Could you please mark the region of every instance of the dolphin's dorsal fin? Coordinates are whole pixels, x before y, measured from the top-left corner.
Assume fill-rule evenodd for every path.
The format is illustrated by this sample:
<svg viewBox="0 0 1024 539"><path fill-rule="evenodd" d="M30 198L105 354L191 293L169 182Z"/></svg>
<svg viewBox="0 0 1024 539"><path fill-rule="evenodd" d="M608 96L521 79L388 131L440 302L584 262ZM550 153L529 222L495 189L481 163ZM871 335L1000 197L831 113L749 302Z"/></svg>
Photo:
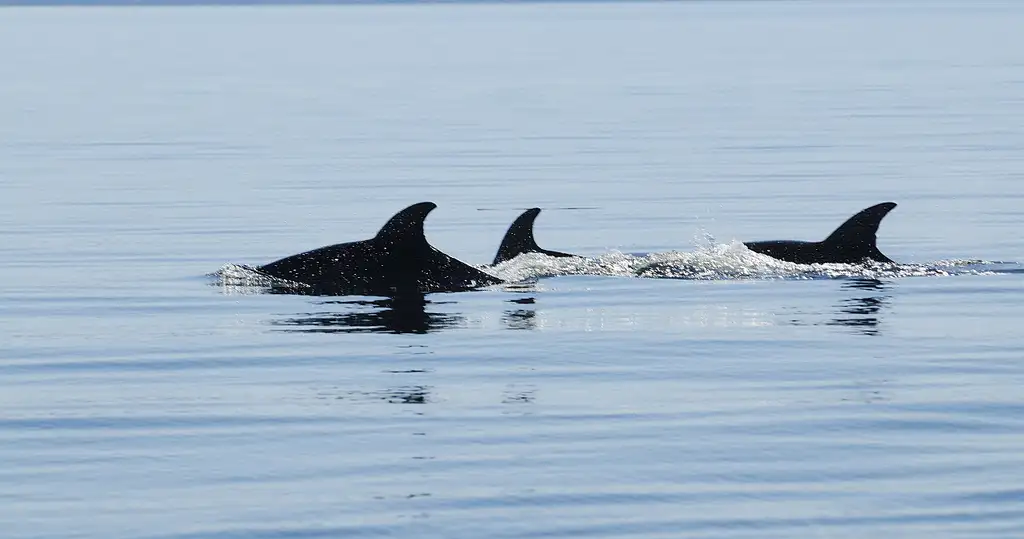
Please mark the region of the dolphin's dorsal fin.
<svg viewBox="0 0 1024 539"><path fill-rule="evenodd" d="M535 241L533 231L534 221L540 212L540 208L530 208L524 212L512 223L504 236L494 260L492 264L498 264L505 261L510 260L523 253L542 251Z"/></svg>
<svg viewBox="0 0 1024 539"><path fill-rule="evenodd" d="M867 208L859 212L847 220L822 242L823 246L835 249L860 253L865 257L884 262L892 262L878 250L876 244L877 238L876 234L881 221L898 204L891 202L885 202Z"/></svg>
<svg viewBox="0 0 1024 539"><path fill-rule="evenodd" d="M410 206L398 212L381 228L374 239L387 245L392 245L413 240L426 241L424 233L424 222L427 215L438 206L432 202L422 202Z"/></svg>

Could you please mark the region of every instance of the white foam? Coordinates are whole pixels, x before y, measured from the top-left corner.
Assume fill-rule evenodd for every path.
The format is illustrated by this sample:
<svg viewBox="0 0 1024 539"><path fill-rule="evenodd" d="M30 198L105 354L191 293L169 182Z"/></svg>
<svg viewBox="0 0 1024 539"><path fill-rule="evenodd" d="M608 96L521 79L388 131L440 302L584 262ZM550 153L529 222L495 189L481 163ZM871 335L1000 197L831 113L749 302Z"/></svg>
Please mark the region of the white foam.
<svg viewBox="0 0 1024 539"><path fill-rule="evenodd" d="M751 251L738 241L725 244L713 244L711 236L704 236L708 243L693 251L673 251L635 255L614 251L595 257L556 258L534 253L524 254L512 260L485 269L498 277L511 282L526 282L546 277L570 275L591 275L702 280L863 278L882 279L928 276L975 275L1001 273L988 268L978 267L993 263L977 260L946 260L928 264L908 264L869 262L862 264L797 264L779 260Z"/></svg>

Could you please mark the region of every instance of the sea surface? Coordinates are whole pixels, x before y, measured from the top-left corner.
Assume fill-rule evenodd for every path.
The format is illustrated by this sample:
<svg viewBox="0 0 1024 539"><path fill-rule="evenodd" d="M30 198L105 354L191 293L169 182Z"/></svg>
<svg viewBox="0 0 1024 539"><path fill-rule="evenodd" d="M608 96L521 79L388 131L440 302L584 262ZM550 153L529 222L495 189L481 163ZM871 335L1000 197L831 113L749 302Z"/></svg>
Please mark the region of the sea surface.
<svg viewBox="0 0 1024 539"><path fill-rule="evenodd" d="M1007 538L1024 536L1024 10L1022 2L731 2L186 8L7 8L0 10L0 532L4 538L287 539L340 538ZM387 298L278 295L246 277L246 268L327 244L370 238L397 210L422 200L438 204L425 223L433 246L511 282L477 291L428 295L423 303ZM886 200L900 204L881 224L877 245L898 264L797 266L752 253L742 240L821 239L858 210ZM560 260L534 255L488 267L511 220L530 206L543 208L535 232L541 246L586 257Z"/></svg>

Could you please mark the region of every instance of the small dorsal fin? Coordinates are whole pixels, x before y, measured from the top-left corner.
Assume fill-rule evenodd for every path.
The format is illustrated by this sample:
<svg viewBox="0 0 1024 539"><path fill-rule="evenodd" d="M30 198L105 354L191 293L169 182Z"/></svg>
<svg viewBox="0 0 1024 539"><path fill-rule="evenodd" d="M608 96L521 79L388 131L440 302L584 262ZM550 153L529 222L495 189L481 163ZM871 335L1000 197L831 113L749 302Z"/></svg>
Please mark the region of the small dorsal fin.
<svg viewBox="0 0 1024 539"><path fill-rule="evenodd" d="M878 250L876 244L877 238L876 234L881 221L898 204L891 202L885 202L867 208L857 213L842 224L822 242L825 246L862 253L864 257L884 262L893 262Z"/></svg>
<svg viewBox="0 0 1024 539"><path fill-rule="evenodd" d="M533 233L534 221L542 209L534 207L525 211L510 225L500 245L493 264L497 264L514 258L520 254L539 251L540 247L536 243Z"/></svg>
<svg viewBox="0 0 1024 539"><path fill-rule="evenodd" d="M396 213L378 232L374 239L389 244L394 244L411 239L421 239L425 242L424 227L424 222L427 215L438 206L432 202L422 202L410 206Z"/></svg>
<svg viewBox="0 0 1024 539"><path fill-rule="evenodd" d="M541 208L530 208L524 212L511 224L502 241L492 264L498 264L512 259L521 254L528 253L541 253L548 256L557 257L571 257L575 255L541 248L535 241L533 232L534 222L541 211Z"/></svg>

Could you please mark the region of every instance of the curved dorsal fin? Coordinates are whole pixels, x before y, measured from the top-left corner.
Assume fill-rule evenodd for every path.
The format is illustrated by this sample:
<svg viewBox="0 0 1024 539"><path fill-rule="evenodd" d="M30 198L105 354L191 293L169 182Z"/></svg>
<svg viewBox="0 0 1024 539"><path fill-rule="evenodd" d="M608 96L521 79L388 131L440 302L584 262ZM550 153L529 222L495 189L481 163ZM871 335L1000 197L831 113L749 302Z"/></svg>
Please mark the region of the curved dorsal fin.
<svg viewBox="0 0 1024 539"><path fill-rule="evenodd" d="M374 239L391 245L412 239L425 241L424 228L424 220L431 211L437 207L433 202L422 202L410 206L396 213L378 232Z"/></svg>
<svg viewBox="0 0 1024 539"><path fill-rule="evenodd" d="M534 222L541 210L535 207L525 211L512 223L504 236L492 264L497 264L514 258L520 254L540 251L540 247L536 244L533 233Z"/></svg>
<svg viewBox="0 0 1024 539"><path fill-rule="evenodd" d="M549 250L539 247L534 238L533 229L535 220L540 212L540 208L530 208L524 212L511 224L502 241L492 264L496 265L505 261L510 260L523 253L539 253L553 257L573 257L573 254Z"/></svg>
<svg viewBox="0 0 1024 539"><path fill-rule="evenodd" d="M847 220L828 236L822 243L827 246L862 253L866 257L885 262L892 262L878 250L876 244L877 238L876 234L881 220L898 204L891 202L885 202L867 208L859 212Z"/></svg>

